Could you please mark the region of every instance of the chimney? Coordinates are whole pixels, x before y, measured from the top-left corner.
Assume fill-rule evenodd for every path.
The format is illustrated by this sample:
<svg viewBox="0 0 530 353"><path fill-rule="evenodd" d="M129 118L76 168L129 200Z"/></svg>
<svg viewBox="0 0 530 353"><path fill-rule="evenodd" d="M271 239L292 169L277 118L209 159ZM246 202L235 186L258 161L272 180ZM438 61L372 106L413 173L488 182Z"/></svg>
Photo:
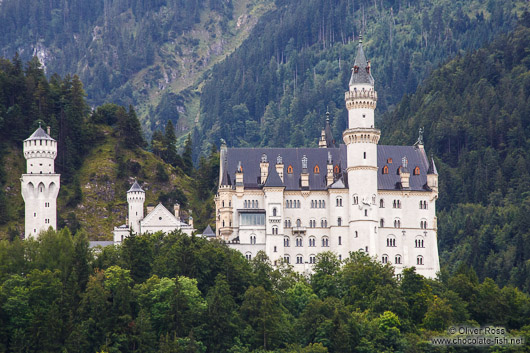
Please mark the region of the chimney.
<svg viewBox="0 0 530 353"><path fill-rule="evenodd" d="M50 135L51 135L51 130L50 126L47 126L47 134Z"/></svg>
<svg viewBox="0 0 530 353"><path fill-rule="evenodd" d="M403 157L402 160L402 165L399 169L400 178L401 180L401 185L403 189L409 189L410 187L410 173L407 167L408 163L407 157Z"/></svg>
<svg viewBox="0 0 530 353"><path fill-rule="evenodd" d="M147 208L147 214L151 213L154 209L154 206L150 205L148 205Z"/></svg>
<svg viewBox="0 0 530 353"><path fill-rule="evenodd" d="M174 206L174 214L178 221L179 220L180 222L180 215L179 217L180 211L180 207L179 203L175 203Z"/></svg>
<svg viewBox="0 0 530 353"><path fill-rule="evenodd" d="M238 163L238 166L236 172L236 192L238 192L239 193L244 191L244 185L243 170L242 165L240 160Z"/></svg>
<svg viewBox="0 0 530 353"><path fill-rule="evenodd" d="M332 184L333 184L334 179L333 172L333 161L332 159L331 152L328 151L327 168L327 176L326 178L327 182L327 186L329 186Z"/></svg>
<svg viewBox="0 0 530 353"><path fill-rule="evenodd" d="M304 188L309 188L309 175L307 166L308 164L308 160L306 156L307 155L303 155L302 160L302 164L301 183L301 187Z"/></svg>
<svg viewBox="0 0 530 353"><path fill-rule="evenodd" d="M276 171L283 183L284 179L284 175L283 177L284 169L283 158L279 155L278 154L276 166Z"/></svg>
<svg viewBox="0 0 530 353"><path fill-rule="evenodd" d="M261 178L260 179L260 184L264 184L266 182L268 175L268 171L269 165L266 154L262 154L260 165Z"/></svg>
<svg viewBox="0 0 530 353"><path fill-rule="evenodd" d="M321 136L319 140L319 148L327 148L326 135L324 128L321 133Z"/></svg>

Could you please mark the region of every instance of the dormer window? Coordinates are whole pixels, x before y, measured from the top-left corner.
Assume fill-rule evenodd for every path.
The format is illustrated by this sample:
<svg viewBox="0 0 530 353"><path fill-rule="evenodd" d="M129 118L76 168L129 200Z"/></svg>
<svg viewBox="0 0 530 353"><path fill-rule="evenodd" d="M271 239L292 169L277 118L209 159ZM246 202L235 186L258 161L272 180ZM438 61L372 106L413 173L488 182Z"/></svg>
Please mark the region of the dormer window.
<svg viewBox="0 0 530 353"><path fill-rule="evenodd" d="M354 67L354 73L358 73L359 69L359 68L356 64Z"/></svg>
<svg viewBox="0 0 530 353"><path fill-rule="evenodd" d="M339 174L340 170L338 165L335 165L334 168L334 172L335 174Z"/></svg>
<svg viewBox="0 0 530 353"><path fill-rule="evenodd" d="M319 169L318 165L315 165L314 169L314 173L317 174L319 174Z"/></svg>
<svg viewBox="0 0 530 353"><path fill-rule="evenodd" d="M387 161L387 163L391 164L392 162L392 158L388 158Z"/></svg>
<svg viewBox="0 0 530 353"><path fill-rule="evenodd" d="M382 170L382 174L388 174L389 170L388 166L385 165Z"/></svg>
<svg viewBox="0 0 530 353"><path fill-rule="evenodd" d="M292 165L289 165L287 169L287 173L289 174L293 174L293 169Z"/></svg>
<svg viewBox="0 0 530 353"><path fill-rule="evenodd" d="M420 175L420 170L419 166L416 166L414 170L413 175Z"/></svg>

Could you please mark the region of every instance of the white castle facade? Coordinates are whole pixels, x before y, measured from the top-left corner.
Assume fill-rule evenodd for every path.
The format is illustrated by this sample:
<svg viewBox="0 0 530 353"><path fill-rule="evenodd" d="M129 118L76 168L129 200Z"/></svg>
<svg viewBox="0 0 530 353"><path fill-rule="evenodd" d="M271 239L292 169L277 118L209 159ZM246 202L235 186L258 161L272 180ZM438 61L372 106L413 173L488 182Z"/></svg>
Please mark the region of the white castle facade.
<svg viewBox="0 0 530 353"><path fill-rule="evenodd" d="M370 63L366 58L360 41L345 101L348 112L348 128L343 133L343 145L335 147L328 121L317 148L227 148L226 144L221 146L219 188L216 197L216 237L228 243L230 247L238 249L249 259L263 250L272 262L285 261L301 272L311 271L316 255L325 251L335 252L340 259L346 259L351 251L363 251L385 263L392 263L398 275L405 267L416 267L418 273L433 278L439 270L435 205L438 195L438 176L433 159L426 156L421 135L415 146L379 146L380 131L374 127L374 115L377 99Z"/></svg>
<svg viewBox="0 0 530 353"><path fill-rule="evenodd" d="M49 136L49 127L47 134L40 126L29 138L24 141L23 150L24 156L27 162L26 170L26 174L22 174L21 181L21 190L25 205L25 228L24 235L26 239L32 238L36 238L40 232L48 230L51 227L56 230L57 222L57 211L56 202L60 186L60 174L56 174L54 168L54 162L57 155L57 141Z"/></svg>

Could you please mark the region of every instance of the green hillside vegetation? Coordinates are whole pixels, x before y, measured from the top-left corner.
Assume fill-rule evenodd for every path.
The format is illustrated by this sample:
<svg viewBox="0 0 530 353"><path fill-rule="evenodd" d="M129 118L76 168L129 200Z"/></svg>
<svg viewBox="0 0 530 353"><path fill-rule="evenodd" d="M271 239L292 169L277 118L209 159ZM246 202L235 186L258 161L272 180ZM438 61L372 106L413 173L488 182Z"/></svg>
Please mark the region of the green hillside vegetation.
<svg viewBox="0 0 530 353"><path fill-rule="evenodd" d="M181 156L177 151L175 133L170 134L157 146L166 154L156 155L143 149L147 146L142 136L140 124L132 105L128 109L114 104L105 104L90 112L86 103L84 90L78 76L61 78L56 74L48 81L37 59L28 62L24 69L19 57L12 61L0 59L0 128L2 159L0 171L0 238L15 238L23 232L24 222L24 205L20 190L20 176L26 168L22 152L22 143L38 126L38 121L51 128L51 134L58 142L58 155L55 162L57 172L61 174L61 188L58 199L58 227L68 226L74 231L83 228L91 239L109 239L113 227L125 223L127 207L126 193L135 178L142 184L146 192L146 205L162 202L171 211L175 202L181 204L182 215L185 220L192 214L196 220L195 225L200 231L210 223L214 213L212 200L218 171L218 154L214 149L208 158L202 158L196 170L191 159L192 140L188 139L187 147ZM166 159L168 153L179 161Z"/></svg>
<svg viewBox="0 0 530 353"><path fill-rule="evenodd" d="M394 112L382 117L382 143L414 143L419 126L425 128L426 149L434 153L440 175L440 199L438 203L439 244L442 264L453 270L463 264L475 268L480 279L491 277L500 285L511 284L529 292L530 288L530 193L530 55L530 16L527 12L522 18L520 26L510 35L501 37L485 48L458 57L432 74L413 96L406 96Z"/></svg>
<svg viewBox="0 0 530 353"><path fill-rule="evenodd" d="M24 61L36 54L46 68L48 74L77 74L84 83L89 102L93 107L108 101L125 106L134 105L142 120L146 119L144 127L147 133L159 126L163 127L169 118L176 124L179 120L179 134L185 133L194 122L196 112L188 112L184 104L192 106L196 93L189 92L179 95L180 91L194 84L201 77L202 73L235 49L246 37L261 15L274 5L271 0L231 0L223 1L201 0L160 0L152 1L136 0L94 1L72 0L5 0L0 2L0 56L11 57L18 51ZM180 109L167 113L168 97L171 104L177 104Z"/></svg>
<svg viewBox="0 0 530 353"><path fill-rule="evenodd" d="M409 1L335 0L331 1L317 0L304 1L287 0L275 2L277 9L263 16L247 40L225 60L214 67L202 90L200 128L195 132L194 140L217 141L223 137L230 146L315 146L320 130L323 126L327 106L334 117L332 129L338 141L346 124L346 112L343 96L347 86L359 35L364 34L364 45L367 56L371 60L379 98L377 112L381 113L396 105L405 93L413 93L418 85L431 71L449 58L484 45L500 33L509 31L515 26L518 13L529 6L527 1L443 0ZM195 153L208 150L208 142L198 147Z"/></svg>
<svg viewBox="0 0 530 353"><path fill-rule="evenodd" d="M179 233L131 236L119 247L110 246L97 253L89 251L86 233L79 230L73 237L66 228L58 232L48 231L37 240L0 241L0 350L7 352L201 352L309 353L402 352L455 352L454 347L433 347L429 338L447 335L447 327L452 324L479 325L497 325L508 330L505 336L522 337L527 343L530 338L530 296L511 286L500 288L490 278L480 282L474 272L461 267L452 276L444 272L439 280L428 280L417 274L413 268L405 270L401 279L397 279L392 266L375 261L363 253L353 253L342 263L331 252L318 255L314 274L304 277L294 272L285 264L274 270L262 252L249 262L238 252L221 243ZM496 347L470 348L468 352L525 352L528 346Z"/></svg>

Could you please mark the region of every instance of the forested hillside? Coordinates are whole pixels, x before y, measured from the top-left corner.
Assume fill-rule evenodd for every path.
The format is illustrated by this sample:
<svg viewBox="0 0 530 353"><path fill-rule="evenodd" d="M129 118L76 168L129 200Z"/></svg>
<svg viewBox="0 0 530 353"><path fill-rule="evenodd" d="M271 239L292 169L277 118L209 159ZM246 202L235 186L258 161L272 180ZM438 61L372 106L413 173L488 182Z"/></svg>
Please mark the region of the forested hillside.
<svg viewBox="0 0 530 353"><path fill-rule="evenodd" d="M411 1L391 0L315 0L305 1L285 0L276 2L277 9L263 16L250 36L229 58L214 67L202 90L200 129L195 132L196 140L204 140L202 150L207 150L207 143L223 138L232 146L291 146L314 145L324 124L324 114L327 106L334 117L333 130L337 140L345 127L346 115L343 94L346 89L358 37L363 33L365 50L372 63L373 72L379 97L378 112L384 112L398 102L404 94L414 92L418 84L435 68L450 57L481 46L492 40L496 35L514 28L520 8L529 6L526 1L444 0Z"/></svg>
<svg viewBox="0 0 530 353"><path fill-rule="evenodd" d="M55 161L56 172L61 174L61 188L58 199L58 228L68 225L73 231L83 228L91 239L110 237L113 227L124 223L126 218L126 193L135 178L145 187L147 204L163 203L170 209L176 201L181 204L184 218L189 217L190 209L196 219L195 226L202 230L210 220L213 210L212 197L218 172L218 154L214 148L208 158L201 158L198 169L194 167L191 156L192 140L188 139L182 155L177 152L175 131L170 121L165 128L165 134L157 137L153 154L144 149L147 145L143 137L139 121L132 105L127 108L113 104L105 104L91 111L88 107L82 83L77 76L61 77L55 74L48 80L36 58L25 64L16 56L13 62L0 58L0 238L15 238L24 232L24 205L20 190L20 175L26 171L22 150L22 141L30 136L40 124L51 127L51 136L58 141L58 155Z"/></svg>
<svg viewBox="0 0 530 353"><path fill-rule="evenodd" d="M527 343L530 338L530 296L513 287L499 287L491 280L479 281L473 271L462 266L453 276L443 272L440 281L427 280L410 269L405 270L401 279L397 279L390 264L384 265L358 252L341 262L331 252L318 255L314 273L307 278L293 272L286 265L274 269L266 258L260 254L249 261L239 252L217 242L181 234L131 236L119 247L107 247L95 254L89 250L86 234L80 230L73 237L67 228L57 232L49 231L36 240L0 241L0 350L7 352L75 352L250 353L316 353L417 352L526 352L529 346L454 347L432 346L429 338L446 335L448 325L498 325L508 331L499 337L522 337Z"/></svg>
<svg viewBox="0 0 530 353"><path fill-rule="evenodd" d="M440 199L438 203L439 246L441 253L441 263L453 270L461 264L474 266L480 278L490 277L500 284L514 284L525 290L530 290L530 191L530 62L530 16L527 12L522 17L520 26L510 35L500 37L487 47L458 57L433 73L414 95L405 97L395 111L382 117L382 143L413 144L419 127L424 127L426 148L434 154L440 174Z"/></svg>
<svg viewBox="0 0 530 353"><path fill-rule="evenodd" d="M153 1L137 0L2 0L0 4L0 56L12 58L17 51L25 62L35 54L44 65L48 74L77 74L84 83L90 105L94 106L109 102L127 106L132 104L142 117L155 122L143 124L147 133L158 127L163 127L168 119L173 120L182 135L189 127L190 123L185 118L179 122L179 114L183 114L193 122L196 117L186 111L183 101L194 94L189 92L182 97L178 93L195 82L203 72L234 49L247 35L261 14L272 6L272 0L231 0L223 1L201 0L157 0ZM172 112L166 110L177 107Z"/></svg>

